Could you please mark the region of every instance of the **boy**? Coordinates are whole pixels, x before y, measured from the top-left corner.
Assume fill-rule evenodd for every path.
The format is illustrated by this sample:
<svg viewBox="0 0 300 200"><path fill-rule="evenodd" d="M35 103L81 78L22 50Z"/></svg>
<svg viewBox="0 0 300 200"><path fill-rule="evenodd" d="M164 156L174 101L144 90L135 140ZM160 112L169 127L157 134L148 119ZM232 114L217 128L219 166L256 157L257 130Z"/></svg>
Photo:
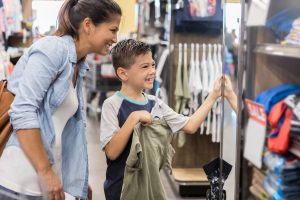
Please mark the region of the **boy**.
<svg viewBox="0 0 300 200"><path fill-rule="evenodd" d="M104 184L105 195L107 200L119 200L121 193L126 162L128 156L130 151L133 130L135 125L140 122L146 125L151 124L153 119L150 113L155 103L155 97L142 92L146 89L152 89L156 71L150 47L144 43L130 39L119 42L112 50L113 65L118 77L122 82L121 90L105 101L102 108L102 112L100 132L100 138L101 148L105 151L107 158L107 165L106 180ZM195 133L205 119L217 99L221 94L221 83L223 78L225 83L225 94L232 106L236 105L236 97L232 89L230 81L225 77L221 77L215 82L214 89L198 110L190 117L186 117L177 113L165 104L160 105L164 114L164 118L174 133L181 130L189 134Z"/></svg>

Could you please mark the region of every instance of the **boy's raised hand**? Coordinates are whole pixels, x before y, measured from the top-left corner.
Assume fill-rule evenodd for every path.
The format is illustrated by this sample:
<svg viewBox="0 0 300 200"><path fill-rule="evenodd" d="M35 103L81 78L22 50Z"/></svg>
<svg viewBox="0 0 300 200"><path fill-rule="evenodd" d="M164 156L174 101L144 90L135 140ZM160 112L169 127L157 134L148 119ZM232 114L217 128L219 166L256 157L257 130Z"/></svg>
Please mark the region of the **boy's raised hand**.
<svg viewBox="0 0 300 200"><path fill-rule="evenodd" d="M216 99L221 96L222 81L223 77L224 76L220 75L215 79L214 84L211 92L211 96L212 94L215 99Z"/></svg>

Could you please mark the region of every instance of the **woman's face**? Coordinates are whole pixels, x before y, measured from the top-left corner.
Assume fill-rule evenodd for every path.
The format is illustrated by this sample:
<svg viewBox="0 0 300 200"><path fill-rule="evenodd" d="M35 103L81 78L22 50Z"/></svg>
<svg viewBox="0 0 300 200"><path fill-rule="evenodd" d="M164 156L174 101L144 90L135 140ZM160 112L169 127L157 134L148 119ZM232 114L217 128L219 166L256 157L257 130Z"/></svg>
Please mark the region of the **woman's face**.
<svg viewBox="0 0 300 200"><path fill-rule="evenodd" d="M94 53L98 53L99 54L104 55L108 54L110 50L112 45L117 42L117 31L118 33L121 18L122 17L118 15L113 17L111 21L102 23L92 27L88 39L91 47L91 51Z"/></svg>

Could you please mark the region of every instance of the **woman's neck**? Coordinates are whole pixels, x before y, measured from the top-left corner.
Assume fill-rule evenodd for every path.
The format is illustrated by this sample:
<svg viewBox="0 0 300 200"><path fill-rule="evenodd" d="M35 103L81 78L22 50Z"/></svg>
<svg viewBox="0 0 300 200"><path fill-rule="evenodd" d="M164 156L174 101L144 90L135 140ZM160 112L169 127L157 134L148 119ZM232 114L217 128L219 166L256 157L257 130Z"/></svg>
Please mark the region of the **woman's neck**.
<svg viewBox="0 0 300 200"><path fill-rule="evenodd" d="M75 42L76 51L77 57L77 62L83 59L89 52L89 47L88 47L86 42L83 41L85 40L83 40L79 38L80 39L76 39Z"/></svg>

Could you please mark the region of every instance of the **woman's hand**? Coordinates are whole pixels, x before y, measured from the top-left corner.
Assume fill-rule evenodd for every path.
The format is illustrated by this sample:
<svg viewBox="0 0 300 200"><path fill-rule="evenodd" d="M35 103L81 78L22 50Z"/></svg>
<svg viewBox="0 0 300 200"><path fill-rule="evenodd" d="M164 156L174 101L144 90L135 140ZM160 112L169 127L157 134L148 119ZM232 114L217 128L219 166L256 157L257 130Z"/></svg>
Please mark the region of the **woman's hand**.
<svg viewBox="0 0 300 200"><path fill-rule="evenodd" d="M88 187L88 200L92 200L92 189L90 185Z"/></svg>
<svg viewBox="0 0 300 200"><path fill-rule="evenodd" d="M235 94L233 90L233 87L230 79L226 74L224 77L223 75L224 87L225 85L224 95L226 98L230 98L231 96Z"/></svg>
<svg viewBox="0 0 300 200"><path fill-rule="evenodd" d="M50 166L49 168L44 170L44 171L38 173L38 174L40 178L42 188L47 191L47 200L65 200L65 195L63 189L63 187L59 178L54 172Z"/></svg>
<svg viewBox="0 0 300 200"><path fill-rule="evenodd" d="M228 76L224 76L224 86L225 84L224 95L226 99L227 99L231 106L233 110L237 113L238 111L238 102L237 97L234 91L233 90L232 84L230 78Z"/></svg>

